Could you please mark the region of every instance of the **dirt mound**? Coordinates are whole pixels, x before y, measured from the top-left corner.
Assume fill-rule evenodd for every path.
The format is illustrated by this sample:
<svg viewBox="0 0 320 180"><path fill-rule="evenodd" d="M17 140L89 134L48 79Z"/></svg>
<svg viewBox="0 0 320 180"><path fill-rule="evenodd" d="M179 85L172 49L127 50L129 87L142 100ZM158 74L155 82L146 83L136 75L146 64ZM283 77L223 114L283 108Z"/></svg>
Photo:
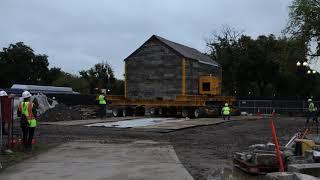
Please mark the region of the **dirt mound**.
<svg viewBox="0 0 320 180"><path fill-rule="evenodd" d="M59 104L54 107L54 108L47 110L44 114L40 115L42 116L38 119L43 122L63 121L77 120L94 118L96 117L97 107L93 106L84 106L80 105L74 106L67 106L63 104Z"/></svg>

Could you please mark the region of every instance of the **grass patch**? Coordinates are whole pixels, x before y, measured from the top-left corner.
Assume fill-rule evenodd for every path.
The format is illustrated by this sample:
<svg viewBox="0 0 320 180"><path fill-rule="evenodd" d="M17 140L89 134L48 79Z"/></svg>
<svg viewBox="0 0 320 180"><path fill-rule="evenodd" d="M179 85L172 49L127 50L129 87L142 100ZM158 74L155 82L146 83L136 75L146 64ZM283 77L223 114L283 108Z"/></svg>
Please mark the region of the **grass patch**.
<svg viewBox="0 0 320 180"><path fill-rule="evenodd" d="M31 152L24 151L21 145L11 150L14 152L11 154L7 154L4 152L0 154L0 162L2 166L2 169L0 169L0 172L4 170L6 168L13 165L32 157L33 157L41 153L46 152L50 149L55 147L59 144L45 144L40 143L33 145L33 148Z"/></svg>

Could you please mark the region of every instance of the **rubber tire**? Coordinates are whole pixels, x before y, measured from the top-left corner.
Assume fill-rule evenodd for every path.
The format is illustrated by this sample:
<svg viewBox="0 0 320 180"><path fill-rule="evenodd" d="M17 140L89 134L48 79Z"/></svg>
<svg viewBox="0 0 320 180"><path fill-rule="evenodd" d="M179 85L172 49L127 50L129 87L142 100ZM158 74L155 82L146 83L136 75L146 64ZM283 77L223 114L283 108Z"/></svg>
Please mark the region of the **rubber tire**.
<svg viewBox="0 0 320 180"><path fill-rule="evenodd" d="M158 115L158 109L156 108L152 108L149 110L150 114L154 116L154 115Z"/></svg>
<svg viewBox="0 0 320 180"><path fill-rule="evenodd" d="M189 109L187 108L183 108L181 111L181 116L184 118L189 117Z"/></svg>
<svg viewBox="0 0 320 180"><path fill-rule="evenodd" d="M122 117L126 117L128 114L126 109L124 108L122 111Z"/></svg>
<svg viewBox="0 0 320 180"><path fill-rule="evenodd" d="M195 109L193 114L194 118L198 118L202 117L202 114L201 109L197 108Z"/></svg>
<svg viewBox="0 0 320 180"><path fill-rule="evenodd" d="M161 108L158 110L158 114L161 116L166 116L167 114L167 108Z"/></svg>
<svg viewBox="0 0 320 180"><path fill-rule="evenodd" d="M135 115L138 116L144 116L145 114L145 108L140 106L138 108L137 106L134 112Z"/></svg>
<svg viewBox="0 0 320 180"><path fill-rule="evenodd" d="M112 113L113 117L119 117L121 113L122 116L121 110L120 112L120 109L116 108L115 108L113 110L112 108Z"/></svg>

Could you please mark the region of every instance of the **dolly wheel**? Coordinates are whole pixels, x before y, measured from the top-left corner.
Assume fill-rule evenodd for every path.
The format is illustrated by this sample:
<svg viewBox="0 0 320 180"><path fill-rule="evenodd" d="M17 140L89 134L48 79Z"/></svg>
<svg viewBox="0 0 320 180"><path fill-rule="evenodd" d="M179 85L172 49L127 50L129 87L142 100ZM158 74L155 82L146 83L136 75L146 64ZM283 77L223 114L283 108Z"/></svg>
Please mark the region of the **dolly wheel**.
<svg viewBox="0 0 320 180"><path fill-rule="evenodd" d="M124 108L122 111L122 116L125 117L127 116L127 110Z"/></svg>
<svg viewBox="0 0 320 180"><path fill-rule="evenodd" d="M113 110L112 108L112 113L114 117L118 117L120 114L120 109L116 108L114 108Z"/></svg>
<svg viewBox="0 0 320 180"><path fill-rule="evenodd" d="M198 108L197 107L194 111L194 117L196 118L200 118L202 113L201 114L201 110Z"/></svg>
<svg viewBox="0 0 320 180"><path fill-rule="evenodd" d="M189 112L188 108L183 108L181 112L181 116L184 118L188 117L189 113Z"/></svg>

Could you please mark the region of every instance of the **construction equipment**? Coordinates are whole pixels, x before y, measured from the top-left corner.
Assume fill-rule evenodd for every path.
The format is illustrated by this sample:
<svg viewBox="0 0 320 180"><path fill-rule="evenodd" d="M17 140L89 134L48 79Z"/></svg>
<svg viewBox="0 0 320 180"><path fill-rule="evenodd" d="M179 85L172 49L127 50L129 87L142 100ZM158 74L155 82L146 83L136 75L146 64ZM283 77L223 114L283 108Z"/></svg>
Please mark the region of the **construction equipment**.
<svg viewBox="0 0 320 180"><path fill-rule="evenodd" d="M219 115L221 107L224 103L228 103L232 105L235 101L235 98L230 96L221 96L219 90L221 89L220 84L220 80L216 77L210 75L208 76L200 76L199 81L199 91L198 95L178 95L173 99L131 99L127 98L126 94L123 96L107 96L107 99L112 102L109 106L112 110L113 116L117 117L121 116L138 115L144 115L147 110L151 115L176 115L178 114L184 117L196 118L208 116L215 116ZM186 88L182 83L182 89ZM186 92L184 89L182 94ZM233 111L232 106L231 107L231 111Z"/></svg>

